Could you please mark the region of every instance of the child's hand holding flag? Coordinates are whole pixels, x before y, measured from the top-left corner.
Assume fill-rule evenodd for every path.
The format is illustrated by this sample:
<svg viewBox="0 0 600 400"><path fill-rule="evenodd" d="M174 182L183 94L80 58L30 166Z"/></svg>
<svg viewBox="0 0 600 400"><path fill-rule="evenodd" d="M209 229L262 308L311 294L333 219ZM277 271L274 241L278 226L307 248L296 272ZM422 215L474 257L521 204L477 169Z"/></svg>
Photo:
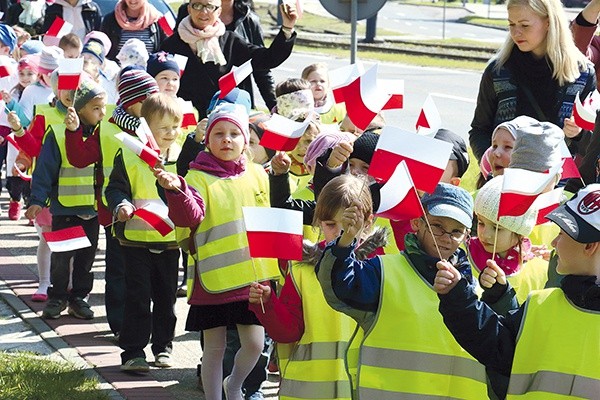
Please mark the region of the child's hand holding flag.
<svg viewBox="0 0 600 400"><path fill-rule="evenodd" d="M68 107L64 122L67 130L74 132L79 128L80 122L79 118L74 107Z"/></svg>

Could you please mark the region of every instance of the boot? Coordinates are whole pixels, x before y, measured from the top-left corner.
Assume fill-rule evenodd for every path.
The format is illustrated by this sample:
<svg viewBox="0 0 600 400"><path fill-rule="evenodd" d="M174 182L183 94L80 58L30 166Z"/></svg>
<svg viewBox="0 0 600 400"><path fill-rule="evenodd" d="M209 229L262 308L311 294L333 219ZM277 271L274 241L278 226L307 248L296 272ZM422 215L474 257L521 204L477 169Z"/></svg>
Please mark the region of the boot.
<svg viewBox="0 0 600 400"><path fill-rule="evenodd" d="M17 221L21 218L22 206L21 202L19 201L15 201L11 200L9 204L9 208L8 213L10 221L11 220Z"/></svg>

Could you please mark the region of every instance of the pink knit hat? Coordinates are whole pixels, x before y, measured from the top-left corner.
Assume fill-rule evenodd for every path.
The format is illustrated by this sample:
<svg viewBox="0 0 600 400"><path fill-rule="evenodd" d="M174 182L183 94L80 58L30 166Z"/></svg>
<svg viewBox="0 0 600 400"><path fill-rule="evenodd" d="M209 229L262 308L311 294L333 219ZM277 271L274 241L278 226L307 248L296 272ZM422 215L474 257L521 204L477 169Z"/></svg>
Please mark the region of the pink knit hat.
<svg viewBox="0 0 600 400"><path fill-rule="evenodd" d="M356 137L351 133L335 131L330 132L324 132L320 134L311 142L307 148L303 163L314 171L317 159L330 149L334 148L338 144L342 142L353 142Z"/></svg>
<svg viewBox="0 0 600 400"><path fill-rule="evenodd" d="M490 162L489 157L493 150L494 149L490 146L484 153L481 159L480 164L480 171L483 177L486 179L489 177L492 172L492 167Z"/></svg>

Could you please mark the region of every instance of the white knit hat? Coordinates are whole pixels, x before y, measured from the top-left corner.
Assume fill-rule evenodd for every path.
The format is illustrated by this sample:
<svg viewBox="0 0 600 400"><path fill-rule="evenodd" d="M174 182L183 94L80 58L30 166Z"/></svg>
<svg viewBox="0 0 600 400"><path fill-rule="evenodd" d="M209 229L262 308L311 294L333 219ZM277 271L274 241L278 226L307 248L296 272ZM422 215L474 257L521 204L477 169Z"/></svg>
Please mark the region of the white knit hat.
<svg viewBox="0 0 600 400"><path fill-rule="evenodd" d="M478 191L474 204L474 210L477 215L480 215L508 230L523 236L528 236L532 231L536 223L538 213L536 209L531 208L524 214L520 216L501 216L499 222L497 217L504 176L502 175L494 178L489 181Z"/></svg>

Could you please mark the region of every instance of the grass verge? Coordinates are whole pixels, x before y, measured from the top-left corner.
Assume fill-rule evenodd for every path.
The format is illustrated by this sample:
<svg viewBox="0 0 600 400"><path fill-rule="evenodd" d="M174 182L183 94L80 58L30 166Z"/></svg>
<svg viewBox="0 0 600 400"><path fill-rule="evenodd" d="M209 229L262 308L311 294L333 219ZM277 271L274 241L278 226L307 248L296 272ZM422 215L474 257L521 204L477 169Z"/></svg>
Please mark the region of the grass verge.
<svg viewBox="0 0 600 400"><path fill-rule="evenodd" d="M481 26L485 26L495 28L501 28L507 30L508 28L508 23L506 19L493 19L485 18L477 16L467 16L460 19L459 18L459 22L475 25Z"/></svg>
<svg viewBox="0 0 600 400"><path fill-rule="evenodd" d="M23 399L34 400L108 400L108 395L98 388L98 381L85 375L84 371L66 362L60 362L49 360L45 357L40 357L30 353L0 353L0 399L7 400L19 400Z"/></svg>

